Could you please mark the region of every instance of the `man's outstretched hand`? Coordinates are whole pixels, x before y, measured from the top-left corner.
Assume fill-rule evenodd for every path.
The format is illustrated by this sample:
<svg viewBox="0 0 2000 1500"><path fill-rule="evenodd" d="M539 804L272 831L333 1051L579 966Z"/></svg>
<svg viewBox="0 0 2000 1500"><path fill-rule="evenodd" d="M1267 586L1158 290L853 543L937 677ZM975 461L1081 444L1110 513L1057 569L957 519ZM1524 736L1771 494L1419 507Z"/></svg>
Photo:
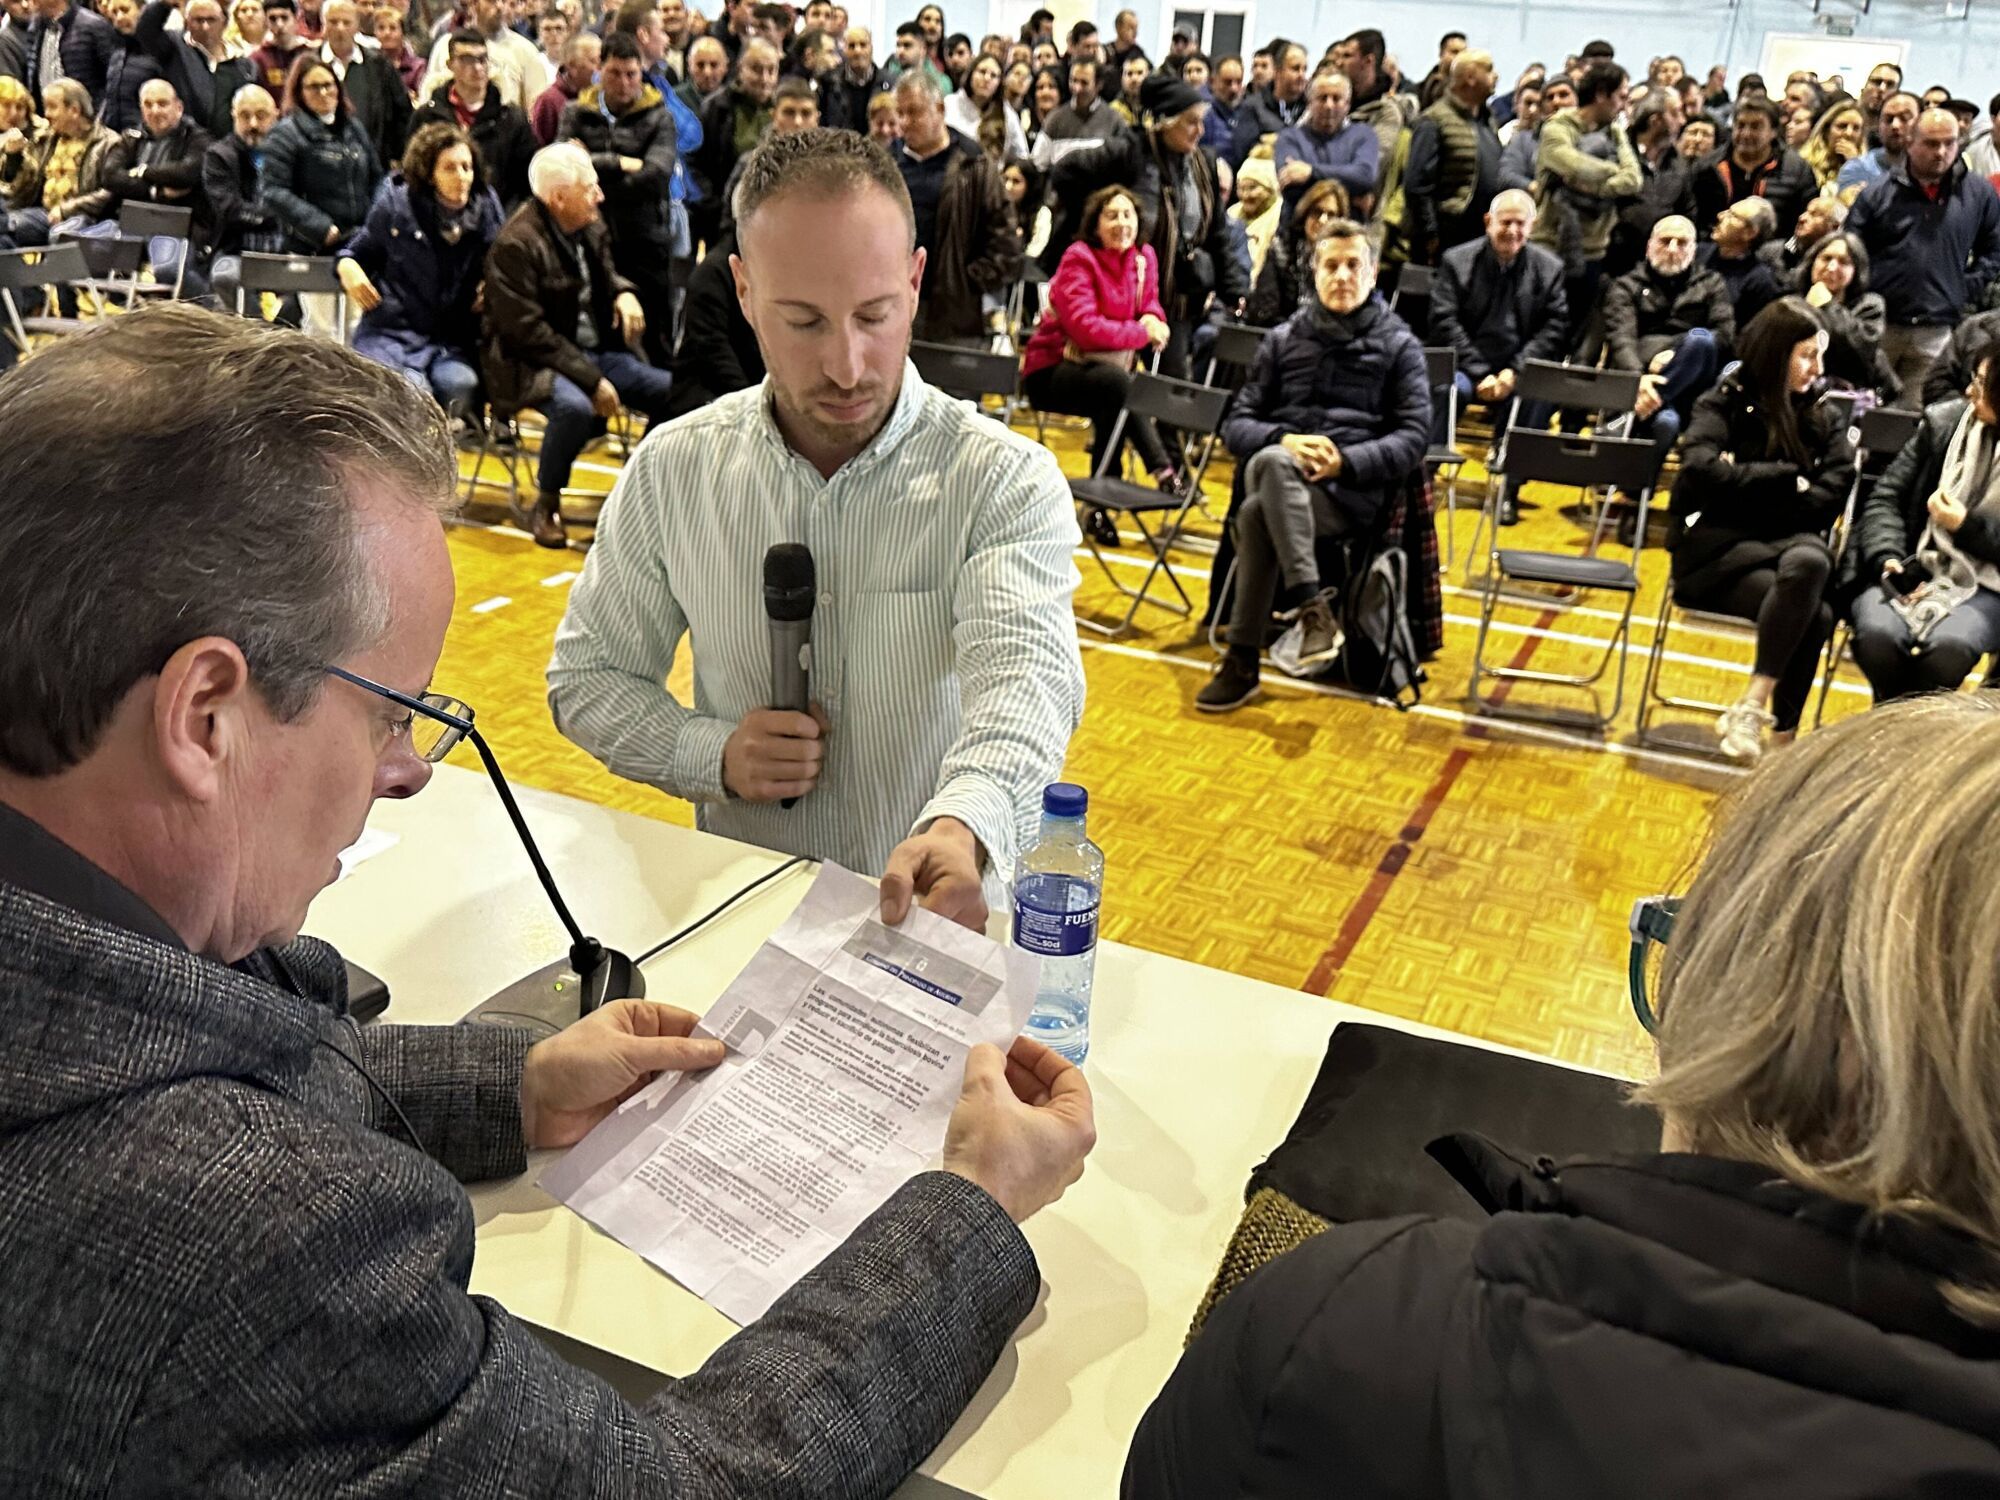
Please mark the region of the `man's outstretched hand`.
<svg viewBox="0 0 2000 1500"><path fill-rule="evenodd" d="M975 931L984 932L988 915L981 884L981 852L978 839L969 827L953 817L939 817L922 833L907 838L893 850L881 882L881 917L885 925L896 926L907 916L913 897L926 909Z"/></svg>
<svg viewBox="0 0 2000 1500"><path fill-rule="evenodd" d="M1085 1160L1096 1141L1092 1096L1081 1070L1039 1042L1022 1036L1004 1056L994 1045L980 1044L968 1054L962 1095L949 1121L941 1169L969 1179L989 1193L1017 1224L1055 1201L1082 1175Z"/></svg>

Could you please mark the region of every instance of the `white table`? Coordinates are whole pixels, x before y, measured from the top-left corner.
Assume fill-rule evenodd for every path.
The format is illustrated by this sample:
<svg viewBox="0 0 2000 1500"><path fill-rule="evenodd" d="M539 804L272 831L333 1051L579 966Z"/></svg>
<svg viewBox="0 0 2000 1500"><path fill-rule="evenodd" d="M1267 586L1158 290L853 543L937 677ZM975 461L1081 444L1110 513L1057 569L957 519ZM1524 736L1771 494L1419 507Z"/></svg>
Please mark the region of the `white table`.
<svg viewBox="0 0 2000 1500"><path fill-rule="evenodd" d="M993 1500L1114 1495L1133 1428L1176 1362L1193 1312L1238 1218L1247 1174L1288 1130L1339 1020L1362 1020L1435 1036L1446 1033L1109 942L1098 954L1089 1075L1100 1138L1083 1180L1025 1227L1045 1278L1042 1296L973 1404L921 1472ZM399 839L319 898L307 927L389 982L392 1022L451 1023L492 992L567 952L567 942L484 776L444 766L419 798L378 804L370 825ZM656 1372L689 1373L734 1330L730 1322L534 1187L540 1161L522 1179L472 1190L480 1230L472 1286L536 1326ZM781 861L768 852L660 822L522 788L523 811L585 932L636 955ZM703 1011L801 897L811 874L793 870L645 969L649 996Z"/></svg>

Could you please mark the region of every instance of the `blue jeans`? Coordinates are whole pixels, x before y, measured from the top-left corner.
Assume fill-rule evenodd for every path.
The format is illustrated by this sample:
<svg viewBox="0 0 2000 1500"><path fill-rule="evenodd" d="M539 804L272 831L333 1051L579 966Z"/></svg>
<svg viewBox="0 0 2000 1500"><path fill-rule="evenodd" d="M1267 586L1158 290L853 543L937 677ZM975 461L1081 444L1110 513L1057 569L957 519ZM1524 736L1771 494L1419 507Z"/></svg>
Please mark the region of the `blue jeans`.
<svg viewBox="0 0 2000 1500"><path fill-rule="evenodd" d="M1913 653L1909 626L1873 584L1856 597L1851 614L1854 630L1852 653L1869 680L1877 704L1912 694L1935 690L1957 690L1981 655L2000 649L2000 595L1983 587L1951 611L1933 630L1922 647Z"/></svg>
<svg viewBox="0 0 2000 1500"><path fill-rule="evenodd" d="M390 336L373 327L364 319L353 340L355 351L404 375L416 388L432 395L450 416L468 416L480 391L480 375L470 359L453 349L438 345L414 343Z"/></svg>
<svg viewBox="0 0 2000 1500"><path fill-rule="evenodd" d="M1715 384L1721 369L1720 352L1712 331L1698 327L1679 336L1672 345L1673 356L1663 373L1660 408L1651 419L1635 423L1634 436L1649 437L1654 441L1661 464L1684 426L1696 399Z"/></svg>
<svg viewBox="0 0 2000 1500"><path fill-rule="evenodd" d="M556 375L552 396L541 405L546 425L538 463L537 488L542 494L558 494L568 485L575 461L598 423L590 395L564 376ZM594 356L601 375L615 388L622 403L656 422L664 420L671 386L671 375L623 351L600 351Z"/></svg>
<svg viewBox="0 0 2000 1500"><path fill-rule="evenodd" d="M50 221L46 212L38 208L29 208L0 214L0 249L33 248L48 245L50 236Z"/></svg>

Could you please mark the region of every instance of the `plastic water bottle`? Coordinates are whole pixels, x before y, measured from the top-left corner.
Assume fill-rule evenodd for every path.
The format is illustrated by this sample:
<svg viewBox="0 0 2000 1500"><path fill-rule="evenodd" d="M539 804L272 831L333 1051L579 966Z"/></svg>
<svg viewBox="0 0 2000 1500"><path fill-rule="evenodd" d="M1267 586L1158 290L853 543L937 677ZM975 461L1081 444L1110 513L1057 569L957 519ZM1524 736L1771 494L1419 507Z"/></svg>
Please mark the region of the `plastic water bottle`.
<svg viewBox="0 0 2000 1500"><path fill-rule="evenodd" d="M1080 786L1057 782L1046 787L1040 837L1019 858L1014 883L1014 943L1040 959L1040 980L1026 1032L1072 1062L1082 1063L1089 1047L1089 1015L1104 864L1103 852L1086 835L1087 792Z"/></svg>

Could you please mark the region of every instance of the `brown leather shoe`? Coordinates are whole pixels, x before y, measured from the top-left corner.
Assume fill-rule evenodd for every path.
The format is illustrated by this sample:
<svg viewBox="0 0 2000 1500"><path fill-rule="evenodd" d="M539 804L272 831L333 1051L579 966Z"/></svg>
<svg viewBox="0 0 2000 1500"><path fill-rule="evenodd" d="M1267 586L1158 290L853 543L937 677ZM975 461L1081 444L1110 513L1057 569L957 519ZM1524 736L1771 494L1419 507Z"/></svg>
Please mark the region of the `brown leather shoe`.
<svg viewBox="0 0 2000 1500"><path fill-rule="evenodd" d="M560 515L560 499L557 495L539 494L529 518L529 529L534 541L540 546L552 549L565 549L569 543Z"/></svg>

